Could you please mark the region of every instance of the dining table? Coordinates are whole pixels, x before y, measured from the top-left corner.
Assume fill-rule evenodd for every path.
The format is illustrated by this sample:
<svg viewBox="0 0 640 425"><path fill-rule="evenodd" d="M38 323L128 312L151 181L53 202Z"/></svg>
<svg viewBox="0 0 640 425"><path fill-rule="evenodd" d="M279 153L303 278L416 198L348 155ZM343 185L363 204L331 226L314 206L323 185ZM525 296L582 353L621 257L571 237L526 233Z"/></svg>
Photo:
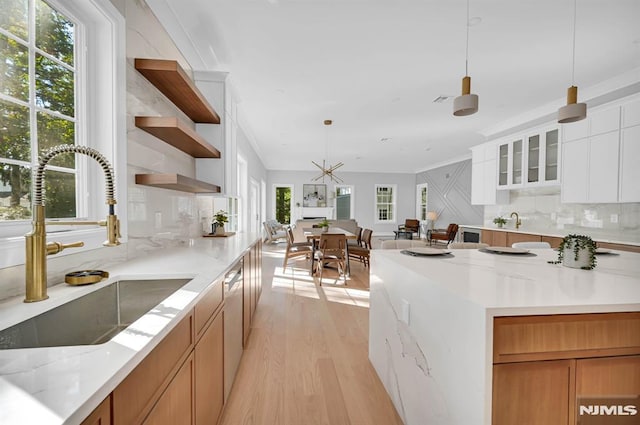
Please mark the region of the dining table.
<svg viewBox="0 0 640 425"><path fill-rule="evenodd" d="M318 248L320 238L323 233L336 234L344 234L347 240L353 240L357 239L357 235L339 227L330 227L326 231L322 228L318 227L310 228L303 228L304 235L308 241L312 242L313 250L311 269L311 275L314 275L315 252ZM348 249L348 243L346 246L346 271L347 277L350 273L350 269Z"/></svg>

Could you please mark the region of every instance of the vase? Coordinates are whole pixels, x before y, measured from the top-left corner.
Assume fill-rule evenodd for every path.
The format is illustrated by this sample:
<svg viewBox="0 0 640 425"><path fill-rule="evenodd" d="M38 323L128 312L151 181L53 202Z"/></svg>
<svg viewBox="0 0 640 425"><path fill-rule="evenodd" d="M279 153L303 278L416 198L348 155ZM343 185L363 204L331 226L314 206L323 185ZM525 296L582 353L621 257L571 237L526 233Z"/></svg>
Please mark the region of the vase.
<svg viewBox="0 0 640 425"><path fill-rule="evenodd" d="M497 223L497 227L499 228L503 228L503 223Z"/></svg>
<svg viewBox="0 0 640 425"><path fill-rule="evenodd" d="M569 247L564 250L563 257L563 265L567 267L581 269L590 267L590 259L591 254L588 248L579 249L577 258L573 250L573 247Z"/></svg>
<svg viewBox="0 0 640 425"><path fill-rule="evenodd" d="M215 231L215 235L221 236L225 235L225 230L224 225L217 225Z"/></svg>
<svg viewBox="0 0 640 425"><path fill-rule="evenodd" d="M323 226L322 228L322 232L324 233L328 232L328 228L329 230L328 226Z"/></svg>

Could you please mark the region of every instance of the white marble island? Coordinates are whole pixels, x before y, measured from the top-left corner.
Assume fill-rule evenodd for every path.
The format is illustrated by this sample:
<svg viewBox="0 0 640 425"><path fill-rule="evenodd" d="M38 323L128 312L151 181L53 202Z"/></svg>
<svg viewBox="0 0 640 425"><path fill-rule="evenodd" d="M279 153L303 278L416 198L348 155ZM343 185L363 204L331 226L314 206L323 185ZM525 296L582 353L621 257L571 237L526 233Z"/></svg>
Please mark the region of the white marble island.
<svg viewBox="0 0 640 425"><path fill-rule="evenodd" d="M402 254L397 250L373 250L371 263L370 344L369 357L405 424L491 425L491 405L493 362L493 318L501 316L511 316L640 311L640 255L626 252L598 256L598 266L592 271L573 269L546 263L556 258L557 252L550 250L532 250L532 254L523 256L498 255L474 250L454 250L448 256L414 257Z"/></svg>

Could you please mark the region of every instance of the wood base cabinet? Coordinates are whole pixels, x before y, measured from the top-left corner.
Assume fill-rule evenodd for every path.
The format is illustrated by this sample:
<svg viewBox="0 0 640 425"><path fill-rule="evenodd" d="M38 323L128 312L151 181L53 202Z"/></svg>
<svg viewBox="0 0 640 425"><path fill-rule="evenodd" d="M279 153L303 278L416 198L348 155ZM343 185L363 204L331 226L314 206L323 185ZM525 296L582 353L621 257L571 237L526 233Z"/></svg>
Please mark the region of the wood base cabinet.
<svg viewBox="0 0 640 425"><path fill-rule="evenodd" d="M215 425L223 409L224 397L224 365L223 361L224 351L224 332L223 328L224 312L220 311L206 329L195 347L195 393L196 425Z"/></svg>
<svg viewBox="0 0 640 425"><path fill-rule="evenodd" d="M494 366L493 379L493 396L492 425L501 425L528 424L535 425L567 425L572 424L570 414L571 410L568 402L571 398L571 382L573 373L572 360L561 360L559 361L547 361L501 364Z"/></svg>
<svg viewBox="0 0 640 425"><path fill-rule="evenodd" d="M80 425L111 425L111 395L109 395Z"/></svg>
<svg viewBox="0 0 640 425"><path fill-rule="evenodd" d="M640 415L639 397L640 393L640 312L501 317L494 319L492 425L530 424L535 425L579 425L583 423L606 423L602 422L589 422L584 415L588 413L579 408L603 404L615 406L633 404ZM610 422L625 424L634 422Z"/></svg>
<svg viewBox="0 0 640 425"><path fill-rule="evenodd" d="M194 365L193 354L191 354L183 364L144 421L142 425L173 425L177 424L190 425L194 425L193 405L194 385L193 387L194 369Z"/></svg>

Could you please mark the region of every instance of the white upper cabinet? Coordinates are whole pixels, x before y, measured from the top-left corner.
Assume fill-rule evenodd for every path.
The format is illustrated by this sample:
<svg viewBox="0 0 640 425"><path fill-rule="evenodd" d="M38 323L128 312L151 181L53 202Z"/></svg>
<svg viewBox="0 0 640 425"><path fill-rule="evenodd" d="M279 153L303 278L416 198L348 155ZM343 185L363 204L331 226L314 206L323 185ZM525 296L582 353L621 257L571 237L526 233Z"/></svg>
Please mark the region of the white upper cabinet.
<svg viewBox="0 0 640 425"><path fill-rule="evenodd" d="M496 189L497 177L496 145L492 143L480 145L472 148L472 171L471 194L471 204L476 205L491 205L508 203L508 193L501 192L497 193Z"/></svg>
<svg viewBox="0 0 640 425"><path fill-rule="evenodd" d="M562 174L561 197L563 203L601 203L640 202L640 168L637 163L640 156L640 100L637 95L631 100L624 100L589 111L587 119L573 124L564 125L562 129Z"/></svg>
<svg viewBox="0 0 640 425"><path fill-rule="evenodd" d="M558 128L542 128L530 130L523 134L508 138L498 143L498 189L513 189L517 188L559 184L559 159Z"/></svg>

